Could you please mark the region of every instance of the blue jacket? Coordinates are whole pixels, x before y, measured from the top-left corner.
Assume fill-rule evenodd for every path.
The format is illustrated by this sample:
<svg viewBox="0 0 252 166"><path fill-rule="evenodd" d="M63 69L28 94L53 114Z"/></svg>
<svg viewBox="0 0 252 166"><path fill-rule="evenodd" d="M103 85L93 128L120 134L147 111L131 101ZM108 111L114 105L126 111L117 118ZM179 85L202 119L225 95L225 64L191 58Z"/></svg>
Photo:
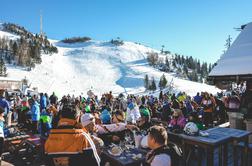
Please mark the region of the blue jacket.
<svg viewBox="0 0 252 166"><path fill-rule="evenodd" d="M10 110L9 102L4 98L0 97L0 108L1 106L4 110L4 115L7 115Z"/></svg>
<svg viewBox="0 0 252 166"><path fill-rule="evenodd" d="M36 100L32 106L31 110L32 116L32 121L39 121L40 117L40 110L39 105Z"/></svg>
<svg viewBox="0 0 252 166"><path fill-rule="evenodd" d="M109 124L111 121L111 116L110 112L106 109L104 109L101 114L100 117L101 120L103 124Z"/></svg>
<svg viewBox="0 0 252 166"><path fill-rule="evenodd" d="M0 138L4 138L4 121L0 120Z"/></svg>
<svg viewBox="0 0 252 166"><path fill-rule="evenodd" d="M198 104L200 104L202 100L202 96L197 95L194 97L194 101Z"/></svg>
<svg viewBox="0 0 252 166"><path fill-rule="evenodd" d="M47 98L43 95L40 100L40 105L41 109L46 109L47 105Z"/></svg>
<svg viewBox="0 0 252 166"><path fill-rule="evenodd" d="M50 133L49 132L52 127L52 122L51 124L52 120L52 115L48 113L45 111L44 111L41 113L40 120L39 130L42 135L46 135Z"/></svg>

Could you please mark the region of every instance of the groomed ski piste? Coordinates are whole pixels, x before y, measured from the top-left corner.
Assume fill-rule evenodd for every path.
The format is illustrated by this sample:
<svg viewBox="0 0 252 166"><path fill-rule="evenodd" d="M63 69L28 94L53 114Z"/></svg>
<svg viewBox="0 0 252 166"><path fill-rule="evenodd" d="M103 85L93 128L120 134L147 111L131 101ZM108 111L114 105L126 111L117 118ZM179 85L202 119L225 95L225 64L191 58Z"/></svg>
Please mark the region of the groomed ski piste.
<svg viewBox="0 0 252 166"><path fill-rule="evenodd" d="M176 77L176 73L168 73L162 72L150 66L146 60L148 52L159 52L159 51L143 45L130 42L124 42L124 44L120 46L116 46L108 41L95 41L93 40L83 43L66 44L56 40L50 40L58 49L58 53L50 55L42 55L42 64L36 64L36 67L30 71L25 68L7 64L7 68L8 78L11 78L20 80L26 77L32 87L37 87L39 92L50 93L55 92L59 97L67 94L74 95L86 95L87 91L91 90L96 94L100 96L104 93L111 91L115 94L123 93L128 94L142 94L140 95L150 94L157 95L159 90L153 93L151 92L146 92L144 86L144 77L147 73L150 79L155 78L157 87L160 78L164 73L168 81L168 86L164 91L171 90L176 93L181 91L193 96L198 92L205 91L215 94L220 91L218 88L205 84L194 82ZM0 31L0 37L5 37L14 40L20 37L6 32ZM170 59L173 55L167 55Z"/></svg>

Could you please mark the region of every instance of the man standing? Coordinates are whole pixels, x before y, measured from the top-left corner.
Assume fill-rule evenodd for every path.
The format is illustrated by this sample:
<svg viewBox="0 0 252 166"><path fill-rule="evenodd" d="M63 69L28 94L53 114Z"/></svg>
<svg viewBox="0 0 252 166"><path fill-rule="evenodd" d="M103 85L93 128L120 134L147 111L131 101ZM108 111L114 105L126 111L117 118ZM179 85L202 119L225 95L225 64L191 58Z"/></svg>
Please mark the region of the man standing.
<svg viewBox="0 0 252 166"><path fill-rule="evenodd" d="M8 119L10 119L10 120L12 119L8 118L10 115L11 118L11 113L9 103L5 98L4 95L5 95L5 91L4 89L0 89L0 108L1 106L4 110L4 116L5 120L7 123L8 124L12 122L8 122Z"/></svg>
<svg viewBox="0 0 252 166"><path fill-rule="evenodd" d="M57 95L56 97L55 92L53 92L53 93L50 97L49 99L50 101L51 106L53 104L57 104L58 100Z"/></svg>

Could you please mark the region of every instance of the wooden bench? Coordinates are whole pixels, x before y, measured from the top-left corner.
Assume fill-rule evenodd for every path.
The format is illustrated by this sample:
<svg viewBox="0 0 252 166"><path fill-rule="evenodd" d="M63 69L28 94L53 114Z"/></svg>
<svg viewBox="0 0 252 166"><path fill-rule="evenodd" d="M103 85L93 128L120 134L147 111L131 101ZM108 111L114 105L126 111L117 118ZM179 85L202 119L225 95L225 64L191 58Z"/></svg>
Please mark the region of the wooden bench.
<svg viewBox="0 0 252 166"><path fill-rule="evenodd" d="M45 139L40 137L39 135L33 135L31 134L29 138L25 140L25 149L26 149L24 154L22 155L26 157L22 159L25 162L30 162L32 165L38 162L40 162L44 160L44 147Z"/></svg>
<svg viewBox="0 0 252 166"><path fill-rule="evenodd" d="M5 138L4 141L4 149L5 153L6 151L12 153L18 154L19 150L23 148L24 143L26 139L30 137L29 135L20 135L22 136L17 136L9 138Z"/></svg>
<svg viewBox="0 0 252 166"><path fill-rule="evenodd" d="M26 150L27 152L31 152L32 154L33 155L37 155L35 154L42 155L44 151L44 147L45 141L46 139L36 135L31 135L30 138L26 139L25 142L26 146Z"/></svg>

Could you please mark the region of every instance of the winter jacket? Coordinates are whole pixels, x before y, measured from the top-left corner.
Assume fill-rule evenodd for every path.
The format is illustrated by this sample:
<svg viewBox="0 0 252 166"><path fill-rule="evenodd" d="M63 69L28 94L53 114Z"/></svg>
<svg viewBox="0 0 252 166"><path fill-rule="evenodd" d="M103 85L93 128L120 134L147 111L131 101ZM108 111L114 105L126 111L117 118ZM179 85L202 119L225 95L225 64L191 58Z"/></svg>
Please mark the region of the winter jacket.
<svg viewBox="0 0 252 166"><path fill-rule="evenodd" d="M174 127L178 126L181 130L182 129L184 128L186 123L186 119L182 116L178 117L177 119L175 118L174 118L170 121L169 126Z"/></svg>
<svg viewBox="0 0 252 166"><path fill-rule="evenodd" d="M58 100L57 96L55 95L51 95L49 99L50 100L50 104L56 104Z"/></svg>
<svg viewBox="0 0 252 166"><path fill-rule="evenodd" d="M199 105L200 104L202 100L202 96L198 95L197 94L194 98L194 101Z"/></svg>
<svg viewBox="0 0 252 166"><path fill-rule="evenodd" d="M126 119L127 121L132 123L136 123L137 120L141 117L140 112L138 107L133 105L133 107L130 103L127 109L126 115Z"/></svg>
<svg viewBox="0 0 252 166"><path fill-rule="evenodd" d="M58 128L56 129L52 129L47 140L45 144L45 153L49 155L58 154L63 155L61 156L67 155L70 161L69 165L74 165L78 166L83 165L84 161L86 165L100 165L96 162L100 163L100 159L98 155L97 154L96 149L94 144L90 138L90 136L85 129L76 129L75 127L76 121L71 119L63 118L59 121ZM81 155L83 156L78 156Z"/></svg>
<svg viewBox="0 0 252 166"><path fill-rule="evenodd" d="M232 96L230 97L229 97L227 101L228 105L228 108L231 110L238 110L240 106L240 98L239 100L238 96Z"/></svg>
<svg viewBox="0 0 252 166"><path fill-rule="evenodd" d="M40 111L39 104L37 102L36 100L32 106L31 111L32 121L39 121L40 119Z"/></svg>
<svg viewBox="0 0 252 166"><path fill-rule="evenodd" d="M49 131L52 127L52 118L51 114L50 114L45 111L44 110L41 114L40 119L40 123L39 128L40 132L42 135L46 135L47 132L47 135Z"/></svg>
<svg viewBox="0 0 252 166"><path fill-rule="evenodd" d="M4 119L0 119L0 138L4 138Z"/></svg>
<svg viewBox="0 0 252 166"><path fill-rule="evenodd" d="M40 104L41 109L46 109L47 105L47 100L45 96L43 95L42 97L41 95Z"/></svg>
<svg viewBox="0 0 252 166"><path fill-rule="evenodd" d="M150 152L147 153L146 158L146 163L143 165L150 166L172 166L172 159L171 161L172 156L176 156L172 154L174 154L174 150L166 146L162 146L158 148L150 151ZM176 162L176 160L174 157L174 162ZM173 165L175 166L176 164L174 163Z"/></svg>
<svg viewBox="0 0 252 166"><path fill-rule="evenodd" d="M207 99L203 98L202 101L202 105L204 109L204 112L213 112L214 102L211 98Z"/></svg>
<svg viewBox="0 0 252 166"><path fill-rule="evenodd" d="M5 98L1 97L0 98L0 105L4 110L4 115L6 116L10 110L10 106L9 103Z"/></svg>

